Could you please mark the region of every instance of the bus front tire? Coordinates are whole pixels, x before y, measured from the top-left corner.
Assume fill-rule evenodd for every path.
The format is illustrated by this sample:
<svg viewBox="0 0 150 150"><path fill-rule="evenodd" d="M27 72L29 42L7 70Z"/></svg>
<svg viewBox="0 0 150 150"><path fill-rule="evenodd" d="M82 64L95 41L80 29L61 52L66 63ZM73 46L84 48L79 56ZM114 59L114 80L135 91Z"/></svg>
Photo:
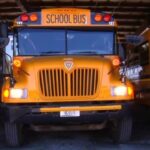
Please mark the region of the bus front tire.
<svg viewBox="0 0 150 150"><path fill-rule="evenodd" d="M9 146L14 147L19 147L22 143L22 129L21 125L20 125L16 123L5 122L4 126L5 128L5 134L6 142Z"/></svg>
<svg viewBox="0 0 150 150"><path fill-rule="evenodd" d="M112 128L113 142L116 143L125 143L129 141L131 137L132 131L132 124L133 120L132 122L132 117L127 116L129 117L124 117L113 122Z"/></svg>

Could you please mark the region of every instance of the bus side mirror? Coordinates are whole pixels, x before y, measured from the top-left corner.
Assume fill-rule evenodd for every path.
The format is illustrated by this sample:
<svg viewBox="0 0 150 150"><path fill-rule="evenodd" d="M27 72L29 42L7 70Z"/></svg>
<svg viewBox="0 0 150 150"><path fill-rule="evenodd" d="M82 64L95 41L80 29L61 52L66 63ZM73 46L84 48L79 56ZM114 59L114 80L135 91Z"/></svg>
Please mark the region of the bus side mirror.
<svg viewBox="0 0 150 150"><path fill-rule="evenodd" d="M9 43L8 32L8 24L6 23L1 22L0 25L0 49L1 49L5 48L8 43Z"/></svg>
<svg viewBox="0 0 150 150"><path fill-rule="evenodd" d="M122 61L123 60L124 60L126 56L126 53L124 48L119 42L118 47L118 53Z"/></svg>
<svg viewBox="0 0 150 150"><path fill-rule="evenodd" d="M127 43L134 44L136 45L144 41L144 37L139 35L140 36L134 35L127 35L126 38Z"/></svg>
<svg viewBox="0 0 150 150"><path fill-rule="evenodd" d="M4 47L5 48L7 46L9 42L9 38L0 38L0 51L2 48L2 51Z"/></svg>

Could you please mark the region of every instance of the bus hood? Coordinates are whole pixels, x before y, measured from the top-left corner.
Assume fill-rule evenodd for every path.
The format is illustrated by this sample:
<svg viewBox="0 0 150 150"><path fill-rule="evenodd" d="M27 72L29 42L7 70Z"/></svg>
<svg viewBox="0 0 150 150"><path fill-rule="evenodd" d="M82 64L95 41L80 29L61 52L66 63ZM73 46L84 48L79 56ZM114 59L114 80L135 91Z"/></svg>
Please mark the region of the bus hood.
<svg viewBox="0 0 150 150"><path fill-rule="evenodd" d="M104 63L106 66L106 64L110 66L111 62L108 58L106 58L99 56L56 56L48 56L44 57L33 57L28 59L24 59L22 66L26 69L31 67L33 71L33 65L35 70L44 69L52 68L53 69L59 68L64 69L67 73L67 71L71 71L70 72L77 68L81 67L82 68L94 68L101 67Z"/></svg>
<svg viewBox="0 0 150 150"><path fill-rule="evenodd" d="M79 71L79 75L82 71L84 72L80 74L82 74L86 73L88 73L92 75L92 70L94 71L93 75L97 71L99 75L106 74L112 70L112 63L111 59L107 57L107 58L100 56L44 56L40 57L35 57L23 58L22 60L21 67L19 68L14 69L14 72L15 78L24 80L28 78L28 79L34 80L31 78L35 78L39 77L39 74L48 74L45 72L49 72L49 71L54 73L54 77L57 71L62 71L66 74L70 74L76 71Z"/></svg>
<svg viewBox="0 0 150 150"><path fill-rule="evenodd" d="M21 83L25 86L30 87L31 90L32 88L31 94L32 92L36 93L34 94L39 93L41 99L50 99L52 100L60 98L65 97L65 99L72 99L76 100L76 98L82 96L85 100L87 97L91 99L97 95L98 95L100 87L104 79L107 86L109 85L109 80L110 74L107 73L110 72L112 64L110 59L99 56L56 56L58 57L50 56L42 57L34 57L26 59L23 60L21 69L20 74L20 76L18 72L16 75L16 80L18 84ZM38 91L36 92L33 91Z"/></svg>

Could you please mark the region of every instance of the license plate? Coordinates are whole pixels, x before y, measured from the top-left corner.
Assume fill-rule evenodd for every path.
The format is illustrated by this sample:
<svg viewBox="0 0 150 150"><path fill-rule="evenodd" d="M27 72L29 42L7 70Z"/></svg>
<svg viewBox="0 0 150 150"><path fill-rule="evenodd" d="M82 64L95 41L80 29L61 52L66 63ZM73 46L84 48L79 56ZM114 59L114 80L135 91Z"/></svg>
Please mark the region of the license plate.
<svg viewBox="0 0 150 150"><path fill-rule="evenodd" d="M60 117L79 117L80 115L80 111L60 111Z"/></svg>

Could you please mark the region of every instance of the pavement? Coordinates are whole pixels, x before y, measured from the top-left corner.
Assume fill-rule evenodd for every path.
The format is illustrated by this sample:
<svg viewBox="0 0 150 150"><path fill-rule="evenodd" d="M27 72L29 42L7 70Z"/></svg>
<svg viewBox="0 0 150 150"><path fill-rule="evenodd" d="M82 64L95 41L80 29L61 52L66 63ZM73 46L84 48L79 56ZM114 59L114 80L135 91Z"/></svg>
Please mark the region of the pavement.
<svg viewBox="0 0 150 150"><path fill-rule="evenodd" d="M3 128L4 127L1 127L0 138L0 149L3 150L14 150L12 149L21 150L72 150L122 150L149 150L150 148L150 122L138 122L140 123L136 123L136 127L134 127L133 134L132 138L130 142L126 144L114 144L111 139L108 130L104 129L105 130L95 131L62 131L58 132L54 131L48 132L36 132L32 130L28 129L26 129L25 141L22 147L18 148L9 148L5 143Z"/></svg>
<svg viewBox="0 0 150 150"><path fill-rule="evenodd" d="M125 144L114 144L112 141L110 133L108 129L99 130L93 131L61 131L41 132L36 132L28 128L25 129L25 133L24 144L19 148L9 148L6 144L5 142L4 129L1 122L0 133L0 150L150 150L150 121L149 116L150 116L147 112L141 113L139 110L138 113L135 118L134 123L132 136L131 141Z"/></svg>

